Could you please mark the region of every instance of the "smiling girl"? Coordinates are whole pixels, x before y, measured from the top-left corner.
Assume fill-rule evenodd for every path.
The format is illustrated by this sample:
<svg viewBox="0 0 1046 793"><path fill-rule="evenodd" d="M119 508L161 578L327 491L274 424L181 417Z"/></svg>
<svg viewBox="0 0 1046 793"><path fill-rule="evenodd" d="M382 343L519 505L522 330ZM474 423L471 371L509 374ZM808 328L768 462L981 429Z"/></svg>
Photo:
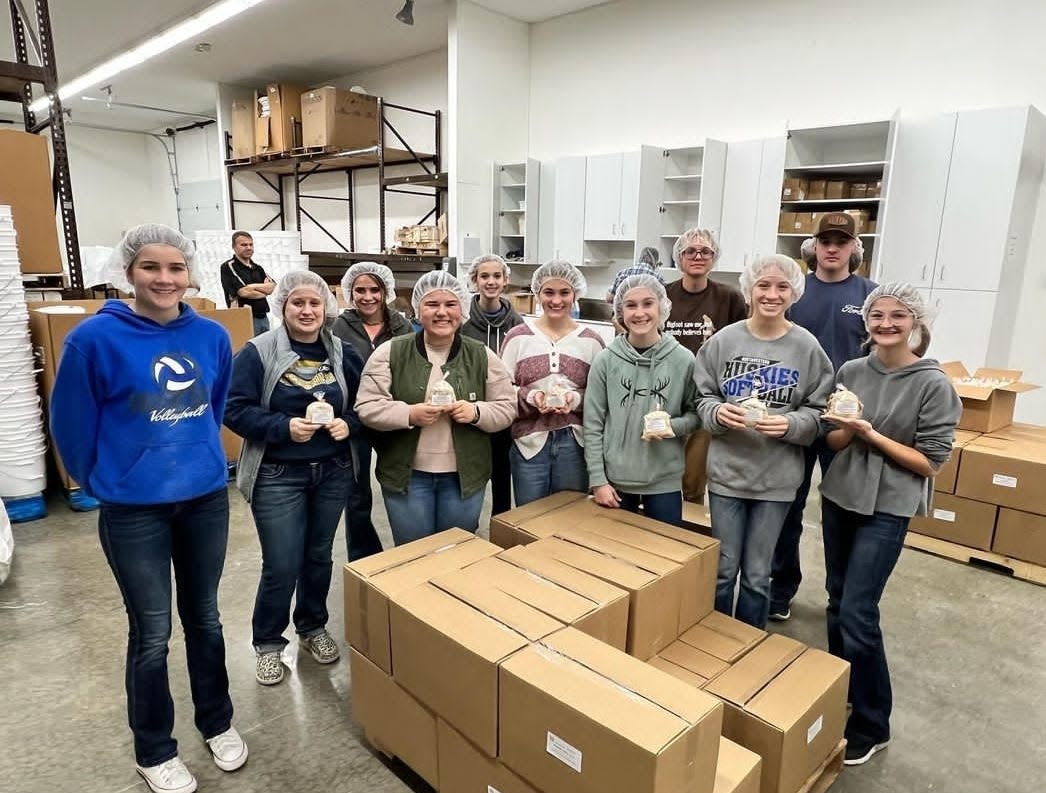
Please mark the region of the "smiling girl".
<svg viewBox="0 0 1046 793"><path fill-rule="evenodd" d="M798 265L787 256L773 255L754 259L740 275L740 288L751 309L751 317L721 330L705 342L697 356L695 377L700 396L699 409L702 425L713 434L708 459L709 504L713 534L722 541L716 596L716 609L757 627L764 627L768 616L771 559L783 522L804 475L803 449L818 437L820 415L833 381L831 363L813 335L785 318L786 309L802 295L804 280ZM735 612L734 589L740 572L740 585Z"/></svg>

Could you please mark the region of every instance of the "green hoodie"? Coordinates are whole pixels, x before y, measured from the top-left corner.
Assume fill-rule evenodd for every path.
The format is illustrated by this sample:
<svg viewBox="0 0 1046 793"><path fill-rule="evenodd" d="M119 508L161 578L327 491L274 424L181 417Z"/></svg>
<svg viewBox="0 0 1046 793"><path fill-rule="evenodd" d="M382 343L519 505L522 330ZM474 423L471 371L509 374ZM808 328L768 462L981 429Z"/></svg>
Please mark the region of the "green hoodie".
<svg viewBox="0 0 1046 793"><path fill-rule="evenodd" d="M616 337L610 345L596 356L589 373L584 403L584 427L585 453L591 488L610 483L625 493L645 495L680 491L684 465L684 437L697 429L700 423L697 411L697 390L693 377L695 357L670 335L662 334L660 341L641 356L623 336ZM673 417L670 423L675 438L649 441L642 441L644 415L658 408L658 404Z"/></svg>

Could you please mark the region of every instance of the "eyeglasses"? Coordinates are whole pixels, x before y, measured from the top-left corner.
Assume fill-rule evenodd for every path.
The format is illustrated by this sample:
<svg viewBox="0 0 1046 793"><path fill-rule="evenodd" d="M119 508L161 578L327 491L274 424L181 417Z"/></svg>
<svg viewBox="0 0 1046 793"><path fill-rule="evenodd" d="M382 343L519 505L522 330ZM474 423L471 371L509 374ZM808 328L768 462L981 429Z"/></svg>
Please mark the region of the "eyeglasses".
<svg viewBox="0 0 1046 793"><path fill-rule="evenodd" d="M714 257L716 252L713 249L706 247L698 249L692 247L688 247L681 252L681 257L688 259L710 259Z"/></svg>

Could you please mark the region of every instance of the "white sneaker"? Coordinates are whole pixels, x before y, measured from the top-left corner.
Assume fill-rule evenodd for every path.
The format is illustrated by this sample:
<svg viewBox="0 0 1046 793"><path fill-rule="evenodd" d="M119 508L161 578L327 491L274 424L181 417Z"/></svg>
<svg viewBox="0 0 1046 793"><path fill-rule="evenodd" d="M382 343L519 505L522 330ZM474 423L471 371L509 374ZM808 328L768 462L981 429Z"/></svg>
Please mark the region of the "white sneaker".
<svg viewBox="0 0 1046 793"><path fill-rule="evenodd" d="M136 769L153 793L194 793L197 789L197 781L180 758L176 756L163 763L148 767L143 767L136 765Z"/></svg>
<svg viewBox="0 0 1046 793"><path fill-rule="evenodd" d="M248 750L246 744L235 728L231 727L223 733L206 740L215 764L222 770L228 772L237 770L246 763L248 756Z"/></svg>

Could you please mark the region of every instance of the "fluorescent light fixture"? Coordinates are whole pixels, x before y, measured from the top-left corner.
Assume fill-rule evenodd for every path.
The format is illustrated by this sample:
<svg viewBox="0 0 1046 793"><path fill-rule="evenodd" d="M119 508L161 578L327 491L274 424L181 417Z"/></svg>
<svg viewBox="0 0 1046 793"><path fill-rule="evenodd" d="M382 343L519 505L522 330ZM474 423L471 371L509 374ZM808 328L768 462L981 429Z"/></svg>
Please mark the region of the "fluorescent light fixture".
<svg viewBox="0 0 1046 793"><path fill-rule="evenodd" d="M190 17L139 45L105 62L58 88L58 96L63 100L76 95L93 86L109 80L116 75L141 64L265 1L261 0L222 0L194 16ZM51 100L46 96L30 104L30 110L35 113L47 110Z"/></svg>

